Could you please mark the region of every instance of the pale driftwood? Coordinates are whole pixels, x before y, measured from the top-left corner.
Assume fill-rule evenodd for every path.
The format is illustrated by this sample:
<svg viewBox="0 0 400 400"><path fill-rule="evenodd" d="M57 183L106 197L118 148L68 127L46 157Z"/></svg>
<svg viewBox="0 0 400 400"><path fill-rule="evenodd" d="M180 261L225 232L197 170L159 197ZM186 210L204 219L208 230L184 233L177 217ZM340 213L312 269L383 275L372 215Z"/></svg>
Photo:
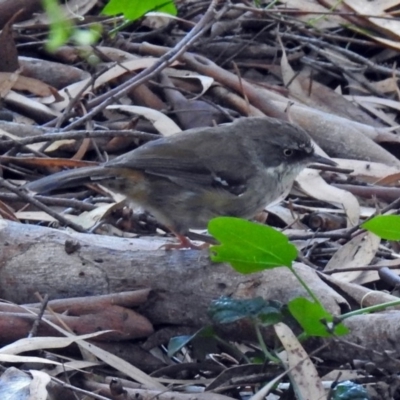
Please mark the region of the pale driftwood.
<svg viewBox="0 0 400 400"><path fill-rule="evenodd" d="M201 326L209 322L206 311L211 301L224 295L239 298L249 298L260 296L266 299L275 299L285 302L294 297L306 294L290 272L285 268L278 268L253 275L242 275L234 271L229 265L210 263L208 250L200 251L192 250L166 251L158 248L166 241L161 239L129 239L63 231L31 225L25 225L1 220L0 225L0 262L1 268L0 297L20 304L37 301L34 293L48 294L51 299L113 293L149 287L152 291L145 306L140 308L140 312L151 320L153 324L165 324ZM340 305L345 301L320 280L311 268L298 264L297 270L316 292L328 309L338 315Z"/></svg>
<svg viewBox="0 0 400 400"><path fill-rule="evenodd" d="M358 315L345 320L345 325L349 328L350 333L344 337L334 341L328 339L329 345L318 355L323 358L333 359L339 362L349 362L349 360L360 360L371 361L375 363L377 367L381 367L387 370L399 371L400 363L399 357L400 351L399 339L400 321L400 313L397 309L384 312L372 314Z"/></svg>
<svg viewBox="0 0 400 400"><path fill-rule="evenodd" d="M229 397L222 394L209 392L184 393L180 393L176 391L160 391L123 387L126 392L124 399L130 400L139 398L145 400L159 399L160 400L232 400L232 397ZM85 380L83 382L85 389L91 392L93 391L104 396L112 397L112 393L110 389L110 385L102 383L98 383L93 381Z"/></svg>
<svg viewBox="0 0 400 400"><path fill-rule="evenodd" d="M225 295L237 298L249 298L260 296L266 299L274 299L285 302L294 297L305 295L304 291L286 268L278 268L257 274L243 275L236 273L228 264L211 264L207 251L182 250L166 252L158 247L166 242L162 238L130 239L70 232L0 220L0 298L19 303L27 303L37 300L33 293L49 294L50 299L113 293L149 287L151 292L147 303L138 310L156 326L160 324L177 327L201 327L210 322L207 315L207 309L211 301ZM340 346L331 345L326 355L329 359L349 360L357 356L364 358L368 356L368 349L378 349L373 335L361 335L357 326L362 321L363 333L370 331L369 324L376 326L375 317L369 315L346 320L353 333L345 338L355 342L362 340L362 348L344 344ZM302 264L295 264L296 270L311 287L327 308L335 314L339 314L339 306L347 307L345 300L319 279L314 271ZM398 329L385 329L379 350L394 347L384 345L391 341L396 342ZM384 321L387 314L381 314ZM379 326L384 326L380 318Z"/></svg>

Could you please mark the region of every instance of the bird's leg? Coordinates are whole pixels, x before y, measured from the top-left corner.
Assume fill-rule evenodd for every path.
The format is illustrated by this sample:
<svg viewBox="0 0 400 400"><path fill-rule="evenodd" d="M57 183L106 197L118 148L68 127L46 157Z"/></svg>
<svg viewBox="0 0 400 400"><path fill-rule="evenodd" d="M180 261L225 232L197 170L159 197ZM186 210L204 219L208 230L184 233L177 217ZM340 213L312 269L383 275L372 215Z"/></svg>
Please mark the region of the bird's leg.
<svg viewBox="0 0 400 400"><path fill-rule="evenodd" d="M179 243L173 244L166 244L161 246L160 248L162 248L167 251L173 250L186 249L201 250L205 249L209 247L209 243L204 243L201 245L195 245L190 239L185 236L172 231L179 241Z"/></svg>

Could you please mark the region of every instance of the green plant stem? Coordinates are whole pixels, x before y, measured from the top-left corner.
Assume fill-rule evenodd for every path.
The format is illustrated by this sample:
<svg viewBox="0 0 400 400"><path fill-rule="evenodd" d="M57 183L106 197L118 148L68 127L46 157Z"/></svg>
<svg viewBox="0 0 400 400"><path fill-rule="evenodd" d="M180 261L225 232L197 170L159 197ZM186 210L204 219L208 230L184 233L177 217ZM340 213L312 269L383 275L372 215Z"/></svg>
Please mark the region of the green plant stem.
<svg viewBox="0 0 400 400"><path fill-rule="evenodd" d="M400 300L396 300L396 301L389 302L368 307L364 308L344 314L339 317L339 320L343 320L357 315L361 315L366 313L370 313L374 312L381 311L389 307L396 306L400 305Z"/></svg>
<svg viewBox="0 0 400 400"><path fill-rule="evenodd" d="M297 340L301 343L302 343L308 339L310 338L310 334L309 336L306 332L304 332L300 333L297 337Z"/></svg>
<svg viewBox="0 0 400 400"><path fill-rule="evenodd" d="M263 352L266 358L271 361L278 364L281 363L280 359L272 355L267 348L267 347L262 336L262 335L259 324L258 325L257 321L252 321L254 322L254 326L256 333L258 341Z"/></svg>
<svg viewBox="0 0 400 400"><path fill-rule="evenodd" d="M130 20L125 20L127 21L124 21L118 26L114 28L108 32L109 37L112 37L117 33L123 29L129 26L135 22Z"/></svg>
<svg viewBox="0 0 400 400"><path fill-rule="evenodd" d="M267 10L272 9L278 2L278 0L273 0L272 2L267 5L264 9Z"/></svg>
<svg viewBox="0 0 400 400"><path fill-rule="evenodd" d="M329 13L335 11L336 8L343 3L343 0L339 0L334 4L333 4L327 12L328 13L324 13L317 17L313 18L308 21L307 20L307 24L313 27L313 25L323 18L327 18L329 15Z"/></svg>
<svg viewBox="0 0 400 400"><path fill-rule="evenodd" d="M294 275L315 303L320 304L320 302L313 292L312 291L308 286L305 281L304 281L293 267L289 267L289 268Z"/></svg>

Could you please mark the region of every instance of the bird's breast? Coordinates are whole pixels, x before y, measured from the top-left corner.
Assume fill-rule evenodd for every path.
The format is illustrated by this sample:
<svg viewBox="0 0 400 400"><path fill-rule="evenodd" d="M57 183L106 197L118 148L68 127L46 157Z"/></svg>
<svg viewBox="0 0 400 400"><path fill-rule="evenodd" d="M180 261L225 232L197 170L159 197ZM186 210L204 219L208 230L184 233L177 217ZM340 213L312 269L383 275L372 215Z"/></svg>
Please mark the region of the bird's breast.
<svg viewBox="0 0 400 400"><path fill-rule="evenodd" d="M249 181L249 188L247 192L248 202L248 206L244 208L248 211L248 217L252 217L256 214L261 211L267 206L281 202L288 194L296 177L302 168L295 166L290 166L283 164L281 164L275 167L269 167L265 168L258 174L254 178Z"/></svg>

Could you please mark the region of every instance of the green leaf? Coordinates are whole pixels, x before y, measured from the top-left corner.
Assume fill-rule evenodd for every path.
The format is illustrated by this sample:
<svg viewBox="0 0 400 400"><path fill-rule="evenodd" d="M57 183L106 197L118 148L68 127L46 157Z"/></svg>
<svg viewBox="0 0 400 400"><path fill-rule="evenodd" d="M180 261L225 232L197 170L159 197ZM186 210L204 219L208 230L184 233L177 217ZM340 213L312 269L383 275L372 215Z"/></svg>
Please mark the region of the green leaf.
<svg viewBox="0 0 400 400"><path fill-rule="evenodd" d="M51 52L55 51L61 46L71 39L73 39L76 44L81 45L91 45L99 39L101 30L101 24L94 24L88 29L77 29L73 24L73 20L67 20L63 11L59 4L58 0L43 0L43 5L50 22L50 30L48 39L46 43L46 49Z"/></svg>
<svg viewBox="0 0 400 400"><path fill-rule="evenodd" d="M43 6L46 12L50 22L50 28L49 37L46 43L47 50L51 52L56 50L68 40L70 36L73 29L71 21L65 19L65 16L57 0L43 0Z"/></svg>
<svg viewBox="0 0 400 400"><path fill-rule="evenodd" d="M210 338L215 336L214 330L210 327L204 327L192 335L187 335L177 336L170 339L168 346L168 356L171 357L194 339L198 337Z"/></svg>
<svg viewBox="0 0 400 400"><path fill-rule="evenodd" d="M110 0L108 4L107 4L102 11L103 14L112 16L114 15L123 14L125 18L129 20L134 21L140 18L150 11L157 11L167 13L173 15L177 15L177 10L173 1L171 0L145 0L147 1L139 0Z"/></svg>
<svg viewBox="0 0 400 400"><path fill-rule="evenodd" d="M263 298L259 297L252 299L234 299L225 296L212 302L208 310L208 314L212 320L219 324L224 324L231 323L244 318L256 318L260 320L263 325L270 325L282 321L281 303L274 301L267 302Z"/></svg>
<svg viewBox="0 0 400 400"><path fill-rule="evenodd" d="M368 221L361 225L361 227L371 232L384 239L397 241L400 240L400 215L380 215L382 216L377 216Z"/></svg>
<svg viewBox="0 0 400 400"><path fill-rule="evenodd" d="M74 29L71 36L75 43L80 46L89 46L97 42L100 37L100 31L94 27L92 28L94 29Z"/></svg>
<svg viewBox="0 0 400 400"><path fill-rule="evenodd" d="M268 226L255 223L242 219L230 217L218 217L211 220L208 226L208 231L222 244L210 247L211 257L214 262L229 262L239 272L245 274L252 273L280 266L285 266L290 267L297 256L297 251L294 245L290 244L287 237L278 231Z"/></svg>
<svg viewBox="0 0 400 400"><path fill-rule="evenodd" d="M66 20L65 23L57 23L51 24L50 29L48 40L46 43L46 49L50 52L56 51L59 47L65 44L68 40L72 31L72 27Z"/></svg>
<svg viewBox="0 0 400 400"><path fill-rule="evenodd" d="M326 323L333 323L333 316L319 303L314 302L302 297L299 297L292 300L288 303L288 308L292 315L302 327L306 334L310 336L325 337L331 336L331 333L327 329ZM341 323L333 325L333 333L339 336L347 334L349 331L347 327Z"/></svg>

